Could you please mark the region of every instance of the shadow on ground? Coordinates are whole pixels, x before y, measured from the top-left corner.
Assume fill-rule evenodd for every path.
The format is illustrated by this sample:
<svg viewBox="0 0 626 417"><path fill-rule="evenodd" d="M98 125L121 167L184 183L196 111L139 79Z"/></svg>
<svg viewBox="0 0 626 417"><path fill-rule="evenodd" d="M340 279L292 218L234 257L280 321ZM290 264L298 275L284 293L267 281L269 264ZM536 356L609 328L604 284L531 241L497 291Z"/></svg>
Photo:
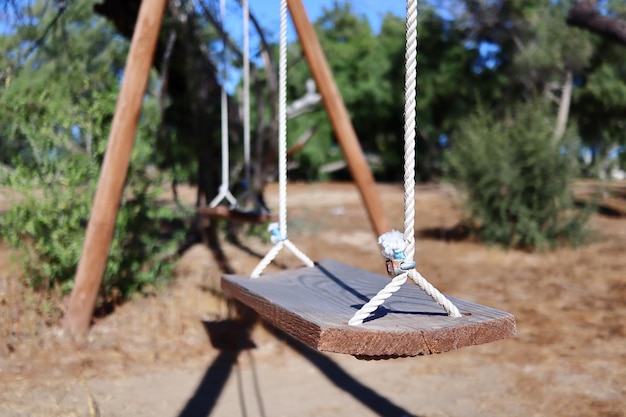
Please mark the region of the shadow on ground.
<svg viewBox="0 0 626 417"><path fill-rule="evenodd" d="M204 322L205 328L214 347L222 351L210 365L192 397L188 401L178 417L206 417L211 415L226 384L234 370L238 381L241 416L246 416L245 403L242 395L240 370L237 365L238 359L244 352L250 355L251 370L254 378L256 398L261 415L265 416L260 383L258 379L252 350L255 346L249 337L250 333L250 326L243 324L237 320L228 320L220 322ZM416 417L404 409L356 379L348 373L329 357L308 347L280 330L271 327L271 332L318 369L336 388L345 392L376 414L382 417Z"/></svg>
<svg viewBox="0 0 626 417"><path fill-rule="evenodd" d="M460 223L452 227L438 227L421 229L417 233L418 237L436 240L451 241L455 242L469 240L471 237L471 231L469 227Z"/></svg>

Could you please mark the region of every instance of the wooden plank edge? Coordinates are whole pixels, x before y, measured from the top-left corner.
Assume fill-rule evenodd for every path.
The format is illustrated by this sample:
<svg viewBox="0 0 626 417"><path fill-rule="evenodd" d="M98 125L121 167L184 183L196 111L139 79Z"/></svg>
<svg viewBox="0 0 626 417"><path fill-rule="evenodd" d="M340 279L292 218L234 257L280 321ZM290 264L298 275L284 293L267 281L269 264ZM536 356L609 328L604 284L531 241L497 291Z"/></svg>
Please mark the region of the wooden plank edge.
<svg viewBox="0 0 626 417"><path fill-rule="evenodd" d="M330 352L348 354L364 358L380 358L409 357L443 353L461 348L489 343L517 335L515 319L513 315L503 312L505 316L475 323L460 323L456 326L449 328L400 332L396 334L382 333L378 330L367 330L367 324L357 327L333 327L326 329L322 332L318 346L319 350Z"/></svg>
<svg viewBox="0 0 626 417"><path fill-rule="evenodd" d="M321 327L273 303L271 303L255 294L231 281L222 278L221 285L223 292L231 296L257 312L264 319L281 330L291 335L296 339L314 349L319 350L319 345L321 333ZM288 322L285 318L289 318Z"/></svg>
<svg viewBox="0 0 626 417"><path fill-rule="evenodd" d="M237 222L258 224L278 221L278 215L271 213L266 213L259 211L244 211L236 209L232 209L225 206L217 206L215 207L198 207L197 212L198 214L212 218L229 220Z"/></svg>
<svg viewBox="0 0 626 417"><path fill-rule="evenodd" d="M347 326L347 320L335 327L322 328L318 325L257 295L232 281L222 278L222 287L223 291L253 309L271 324L288 333L298 340L316 350L335 353L348 354L361 358L372 359L421 356L442 353L461 348L494 342L517 335L515 318L512 314L497 310L502 316L479 322L461 323L457 326L440 329L407 331L394 334L368 329L366 324L357 327Z"/></svg>

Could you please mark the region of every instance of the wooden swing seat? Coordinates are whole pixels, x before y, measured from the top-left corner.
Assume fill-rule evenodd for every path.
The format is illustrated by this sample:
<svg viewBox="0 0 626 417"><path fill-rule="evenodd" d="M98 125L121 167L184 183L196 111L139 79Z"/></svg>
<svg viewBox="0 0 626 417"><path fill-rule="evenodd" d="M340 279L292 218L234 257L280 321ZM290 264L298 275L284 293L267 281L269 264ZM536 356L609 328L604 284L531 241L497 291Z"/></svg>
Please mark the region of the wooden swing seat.
<svg viewBox="0 0 626 417"><path fill-rule="evenodd" d="M440 353L463 347L493 342L516 334L516 323L512 314L463 300L449 297L463 314L463 318L451 318L427 295L415 285L406 284L360 326L348 326L348 321L356 311L389 282L389 277L358 269L333 260L324 260L311 269L305 267L268 274L254 280L246 276L226 275L222 277L222 290L254 310L265 320L316 350L347 354L366 359L403 357Z"/></svg>
<svg viewBox="0 0 626 417"><path fill-rule="evenodd" d="M260 210L252 211L248 211L235 208L230 208L220 204L219 206L213 207L204 206L197 209L198 214L214 219L220 219L229 220L234 222L254 224L259 224L278 221L278 216L272 213L268 213Z"/></svg>

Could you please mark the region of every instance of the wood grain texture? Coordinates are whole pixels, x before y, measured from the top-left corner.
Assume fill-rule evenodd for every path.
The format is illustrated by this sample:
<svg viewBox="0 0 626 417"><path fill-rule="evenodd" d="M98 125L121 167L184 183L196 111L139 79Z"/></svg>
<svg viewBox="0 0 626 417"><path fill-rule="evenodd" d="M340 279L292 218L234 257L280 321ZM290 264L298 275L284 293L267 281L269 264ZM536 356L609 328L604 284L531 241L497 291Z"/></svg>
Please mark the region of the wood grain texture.
<svg viewBox="0 0 626 417"><path fill-rule="evenodd" d="M348 321L357 310L389 282L389 278L330 260L324 260L312 268L302 268L282 271L253 279L245 276L225 275L222 279L222 287L224 291L256 311L267 321L313 348L322 351L341 353L367 358L404 357L440 353L463 347L493 342L516 334L515 318L509 313L463 300L450 297L463 314L463 318L450 318L432 299L413 284L406 284L360 326L348 326Z"/></svg>
<svg viewBox="0 0 626 417"><path fill-rule="evenodd" d="M247 211L229 208L225 206L217 206L215 207L199 207L197 210L198 214L209 217L209 218L230 220L235 222L255 224L258 224L270 222L278 222L278 215L271 213L266 213L258 211Z"/></svg>

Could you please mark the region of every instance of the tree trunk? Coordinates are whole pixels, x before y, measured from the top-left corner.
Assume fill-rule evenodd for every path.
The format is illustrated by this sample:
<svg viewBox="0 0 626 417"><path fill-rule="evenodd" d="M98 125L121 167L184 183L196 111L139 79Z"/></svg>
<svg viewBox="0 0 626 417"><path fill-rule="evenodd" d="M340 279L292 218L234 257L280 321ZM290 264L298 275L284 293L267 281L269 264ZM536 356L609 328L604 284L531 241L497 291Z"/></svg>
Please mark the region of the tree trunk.
<svg viewBox="0 0 626 417"><path fill-rule="evenodd" d="M553 141L556 145L561 139L565 133L567 125L571 102L573 86L573 75L571 71L567 71L565 81L562 89L557 120L556 127L553 136Z"/></svg>

